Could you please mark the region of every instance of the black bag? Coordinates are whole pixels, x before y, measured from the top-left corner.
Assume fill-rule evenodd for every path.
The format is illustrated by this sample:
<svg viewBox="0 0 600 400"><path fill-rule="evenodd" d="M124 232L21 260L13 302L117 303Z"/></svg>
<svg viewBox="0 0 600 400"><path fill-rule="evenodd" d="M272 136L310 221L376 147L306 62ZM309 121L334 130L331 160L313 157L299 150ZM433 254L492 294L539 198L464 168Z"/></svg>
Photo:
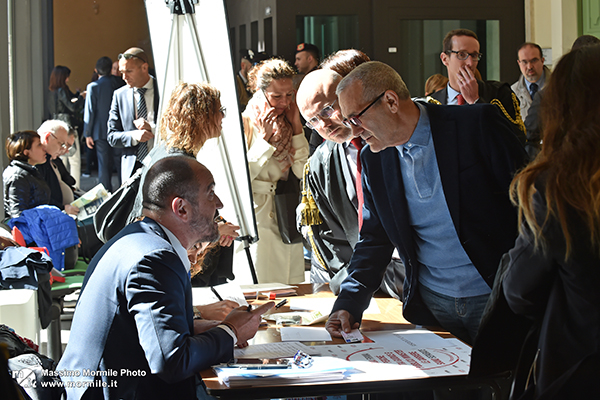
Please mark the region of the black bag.
<svg viewBox="0 0 600 400"><path fill-rule="evenodd" d="M94 228L97 236L102 242L106 243L127 225L128 218L133 208L140 185L142 172L142 168L138 168L134 174L114 193L100 205L93 217Z"/></svg>
<svg viewBox="0 0 600 400"><path fill-rule="evenodd" d="M95 231L93 219L93 215L83 220L77 220L77 224L78 234L81 241L81 245L79 251L79 255L88 264L97 252L103 245L104 243L100 241Z"/></svg>
<svg viewBox="0 0 600 400"><path fill-rule="evenodd" d="M290 171L288 180L279 180L277 186L274 199L278 225L281 238L284 243L288 244L301 243L302 237L297 229L296 218L296 209L300 202L300 183L298 178Z"/></svg>

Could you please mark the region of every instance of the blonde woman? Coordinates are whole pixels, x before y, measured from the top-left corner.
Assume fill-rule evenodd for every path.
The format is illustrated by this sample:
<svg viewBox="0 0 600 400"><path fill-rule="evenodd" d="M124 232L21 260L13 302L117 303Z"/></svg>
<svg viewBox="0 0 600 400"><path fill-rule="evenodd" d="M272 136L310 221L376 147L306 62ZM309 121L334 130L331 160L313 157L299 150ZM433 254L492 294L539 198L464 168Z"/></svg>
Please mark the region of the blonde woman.
<svg viewBox="0 0 600 400"><path fill-rule="evenodd" d="M280 180L286 181L292 174L300 178L309 153L308 144L304 134L298 108L296 104L292 78L295 74L294 70L286 61L278 59L269 59L255 66L249 74L249 87L254 94L243 114L244 130L247 141L247 154L259 239L258 243L252 247L251 251L259 282L298 283L304 281L304 264L302 243L287 244L282 241L278 225L274 199L276 186Z"/></svg>

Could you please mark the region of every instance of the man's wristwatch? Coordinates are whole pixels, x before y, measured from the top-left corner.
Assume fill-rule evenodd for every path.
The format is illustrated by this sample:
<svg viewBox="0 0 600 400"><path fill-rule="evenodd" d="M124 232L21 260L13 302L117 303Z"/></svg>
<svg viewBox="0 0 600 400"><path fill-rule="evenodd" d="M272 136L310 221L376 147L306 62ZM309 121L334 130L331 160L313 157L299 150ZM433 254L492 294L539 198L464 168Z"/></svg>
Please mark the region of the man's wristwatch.
<svg viewBox="0 0 600 400"><path fill-rule="evenodd" d="M195 320L199 320L202 319L201 313L197 307L195 306L193 306L193 311L194 315L193 319Z"/></svg>

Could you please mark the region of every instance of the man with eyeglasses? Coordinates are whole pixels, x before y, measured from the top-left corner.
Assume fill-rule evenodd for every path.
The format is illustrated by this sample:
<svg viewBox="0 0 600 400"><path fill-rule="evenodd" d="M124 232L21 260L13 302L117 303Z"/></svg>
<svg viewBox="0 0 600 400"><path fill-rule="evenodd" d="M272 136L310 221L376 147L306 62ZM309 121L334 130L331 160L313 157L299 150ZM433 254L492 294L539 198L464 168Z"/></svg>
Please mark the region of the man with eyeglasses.
<svg viewBox="0 0 600 400"><path fill-rule="evenodd" d="M473 31L466 29L456 29L447 33L443 41L443 50L440 56L442 62L447 68L449 81L447 87L431 95L434 99L439 101L442 105L463 105L481 103L489 103L496 104L502 111L508 120L512 123L514 132L524 145L525 141L525 130L521 116L515 105L517 99L508 84L491 80L486 81L476 80L475 73L478 63L483 56L480 52L480 46L477 36Z"/></svg>
<svg viewBox="0 0 600 400"><path fill-rule="evenodd" d="M49 186L51 191L51 200L50 204L56 206L62 210L65 210L68 214L77 215L79 210L75 207L68 204L73 201L73 192L70 187L75 183L75 179L68 173L64 165L60 169L55 162L59 156L65 155L70 150L69 137L69 125L59 120L48 120L41 124L37 131L40 136L40 140L44 149L47 154L47 159L45 163L34 166Z"/></svg>
<svg viewBox="0 0 600 400"><path fill-rule="evenodd" d="M133 47L118 56L119 64L119 69L127 85L114 91L108 122L108 134L107 139L110 145L116 148L122 148L121 167L121 181L125 182L133 173L148 154L152 147L154 136L154 130L158 116L159 102L159 93L156 79L150 75L147 55L141 48Z"/></svg>
<svg viewBox="0 0 600 400"><path fill-rule="evenodd" d="M403 316L414 324L440 326L468 343L473 343L501 256L514 245L518 229L517 214L509 199L509 188L514 172L525 163L526 152L513 133L510 124L493 105L484 104L467 107L443 106L412 101L409 92L400 76L388 65L378 62L368 62L359 66L342 80L336 89L345 124L351 127L354 136L363 138L368 146L361 151L362 185L364 194L363 223L348 270L348 276L344 282L326 326L333 337L357 327L373 293L379 286L393 250L397 250L406 268L403 295Z"/></svg>
<svg viewBox="0 0 600 400"><path fill-rule="evenodd" d="M529 154L531 159L535 158L540 151L541 147L541 143L540 110L543 97L545 90L541 87L532 100L527 115L524 119L527 135L527 140L526 149ZM571 49L572 50L585 46L600 44L600 39L591 35L581 35L574 42ZM546 74L547 78L550 75Z"/></svg>
<svg viewBox="0 0 600 400"><path fill-rule="evenodd" d="M312 155L305 169L305 188L308 198L314 200L320 217L320 222L303 217L301 209L298 210L298 218L301 222L303 235L310 244L312 249L310 282L317 283L329 282L333 292L337 294L341 283L347 275L347 268L359 235L359 212L362 207L362 194L357 162L360 150L365 145L360 137L354 138L351 130L342 123L343 119L335 91L342 77L332 70L316 70L306 76L299 87L296 98L301 114L307 121L306 126L316 131L325 141ZM404 280L404 267L397 256L390 264L382 288L392 296L399 298Z"/></svg>
<svg viewBox="0 0 600 400"><path fill-rule="evenodd" d="M545 60L541 48L537 43L525 42L517 49L518 58L517 62L522 73L521 77L510 87L519 98L521 115L522 119L525 120L534 97L537 92L544 87L545 82L550 75L551 71L544 64Z"/></svg>

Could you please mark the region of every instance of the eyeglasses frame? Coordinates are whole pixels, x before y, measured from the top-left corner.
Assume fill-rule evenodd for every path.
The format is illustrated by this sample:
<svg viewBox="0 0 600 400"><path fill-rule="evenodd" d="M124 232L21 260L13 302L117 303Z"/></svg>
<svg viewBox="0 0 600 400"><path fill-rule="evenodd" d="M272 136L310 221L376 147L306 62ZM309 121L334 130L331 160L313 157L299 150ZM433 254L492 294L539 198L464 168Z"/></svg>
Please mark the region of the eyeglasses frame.
<svg viewBox="0 0 600 400"><path fill-rule="evenodd" d="M467 60L469 56L474 60L476 61L480 61L483 56L483 53L469 53L465 51L448 50L447 53L452 53L456 54L457 59L463 61ZM459 53L463 53L463 52L467 54L467 57L463 58L459 57Z"/></svg>
<svg viewBox="0 0 600 400"><path fill-rule="evenodd" d="M308 129L317 129L319 122L325 119L331 119L332 115L336 111L333 107L337 101L337 97L332 103L322 108L320 112L304 124ZM332 111L325 111L329 109ZM316 120L316 122L310 122Z"/></svg>
<svg viewBox="0 0 600 400"><path fill-rule="evenodd" d="M387 91L388 90L386 90L377 97L365 108L359 113L355 116L348 118L344 119L342 122L347 128L351 128L353 124L356 128L362 125L362 121L360 119L360 117L369 109L380 99L384 96Z"/></svg>

